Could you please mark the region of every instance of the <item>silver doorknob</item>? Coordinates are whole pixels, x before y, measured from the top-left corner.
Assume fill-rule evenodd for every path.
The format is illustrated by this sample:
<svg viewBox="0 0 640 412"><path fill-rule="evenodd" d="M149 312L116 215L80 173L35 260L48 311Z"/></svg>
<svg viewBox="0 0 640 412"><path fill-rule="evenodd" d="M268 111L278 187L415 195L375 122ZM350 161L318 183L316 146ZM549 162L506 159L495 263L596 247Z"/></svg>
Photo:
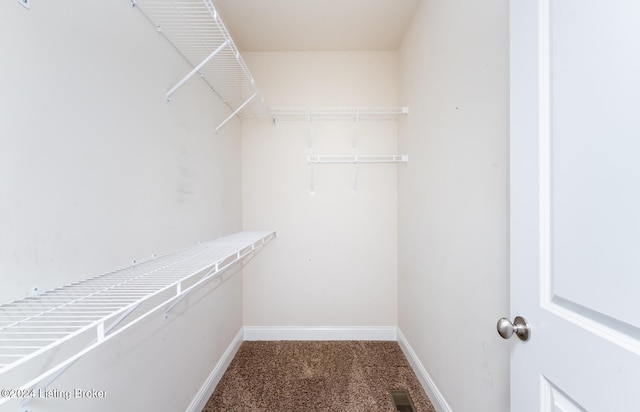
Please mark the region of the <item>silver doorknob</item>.
<svg viewBox="0 0 640 412"><path fill-rule="evenodd" d="M524 318L520 316L515 316L513 324L509 319L505 318L501 318L497 323L497 330L500 336L505 339L508 339L512 337L514 333L523 341L529 340L530 336L530 326L528 322Z"/></svg>

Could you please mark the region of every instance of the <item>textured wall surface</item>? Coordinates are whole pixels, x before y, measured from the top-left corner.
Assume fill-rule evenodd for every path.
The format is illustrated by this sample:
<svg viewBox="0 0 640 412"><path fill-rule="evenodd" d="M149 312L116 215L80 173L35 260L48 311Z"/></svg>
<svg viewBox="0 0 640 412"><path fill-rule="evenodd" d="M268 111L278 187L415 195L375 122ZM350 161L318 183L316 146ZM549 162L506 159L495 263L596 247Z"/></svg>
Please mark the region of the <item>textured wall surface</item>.
<svg viewBox="0 0 640 412"><path fill-rule="evenodd" d="M33 3L30 11L13 1L0 4L3 23L0 28L0 114L0 272L1 276L0 301L13 299L109 271L182 248L241 229L240 130L238 121L230 123L216 136L213 128L230 112L200 79L191 79L167 104L163 94L191 68L130 2L78 2L64 1L52 3ZM241 273L218 288L207 287L175 307L176 318L153 317L81 360L49 387L53 389L92 389L108 391L106 398L80 401L37 400L32 403L32 411L45 410L184 410L241 327Z"/></svg>
<svg viewBox="0 0 640 412"><path fill-rule="evenodd" d="M355 174L354 165L315 165L314 170L314 194L310 193L310 167L307 163L309 129L306 122L264 121L243 121L243 222L246 228L261 227L277 230L279 238L263 253L261 265L245 267L244 288L244 326L396 326L397 165L361 165L358 176L357 191L353 193ZM397 54L392 52L279 52L275 53L246 53L245 57L268 103L276 107L339 107L397 105ZM312 122L310 130L313 154L352 154L355 121L341 122ZM363 122L357 127L356 150L357 154L395 154L397 146L397 123L393 121Z"/></svg>
<svg viewBox="0 0 640 412"><path fill-rule="evenodd" d="M408 153L411 160L407 168L399 169L398 190L399 227L398 236L399 283L399 327L453 411L508 411L508 346L495 333L495 322L508 312L507 239L508 43L508 2L504 0L483 2L424 0L419 7L400 48L400 102L410 107L411 113L399 126L399 151Z"/></svg>

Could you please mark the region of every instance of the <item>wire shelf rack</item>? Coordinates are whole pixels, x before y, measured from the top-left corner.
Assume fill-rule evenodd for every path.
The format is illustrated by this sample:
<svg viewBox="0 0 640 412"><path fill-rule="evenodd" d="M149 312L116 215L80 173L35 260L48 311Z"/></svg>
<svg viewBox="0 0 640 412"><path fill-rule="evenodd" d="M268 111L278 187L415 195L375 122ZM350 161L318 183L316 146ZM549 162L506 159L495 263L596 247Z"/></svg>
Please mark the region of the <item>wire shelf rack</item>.
<svg viewBox="0 0 640 412"><path fill-rule="evenodd" d="M391 163L408 163L408 155L308 155L308 163L313 164L347 164L370 163L374 164Z"/></svg>
<svg viewBox="0 0 640 412"><path fill-rule="evenodd" d="M270 114L274 121L336 121L369 120L395 120L404 115L408 114L408 107L353 107L331 108L279 108L271 107Z"/></svg>
<svg viewBox="0 0 640 412"><path fill-rule="evenodd" d="M277 235L272 231L248 231L230 235L125 268L46 291L37 295L5 303L0 305L0 382L14 388L29 389L48 379L53 379L86 353L159 310L163 310L166 318L177 303L204 283L221 276L224 271L236 263L250 258ZM37 358L47 358L47 364L51 363L51 355L57 360L44 371L24 383L7 382L7 375L22 365ZM0 398L0 405L9 399ZM61 360L59 353L66 353Z"/></svg>
<svg viewBox="0 0 640 412"><path fill-rule="evenodd" d="M308 163L310 166L310 192L315 194L315 165L320 164L350 164L354 165L355 169L353 184L353 192L357 192L358 186L359 168L360 164L391 164L408 163L408 155L357 155L308 155Z"/></svg>
<svg viewBox="0 0 640 412"><path fill-rule="evenodd" d="M132 5L136 6L183 56L195 68L167 92L167 100L193 75L198 74L209 84L214 91L233 111L232 115L219 125L216 130L223 126L229 119L236 115L240 117L267 117L269 112L250 72L211 0L133 0Z"/></svg>

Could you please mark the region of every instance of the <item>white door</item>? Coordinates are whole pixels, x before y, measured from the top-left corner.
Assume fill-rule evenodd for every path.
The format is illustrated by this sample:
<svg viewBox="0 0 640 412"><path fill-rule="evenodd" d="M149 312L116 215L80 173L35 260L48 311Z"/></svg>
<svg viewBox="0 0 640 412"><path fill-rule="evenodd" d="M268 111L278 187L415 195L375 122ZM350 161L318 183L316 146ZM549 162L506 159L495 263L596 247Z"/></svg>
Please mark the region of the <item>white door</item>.
<svg viewBox="0 0 640 412"><path fill-rule="evenodd" d="M510 197L511 321L519 314L530 323L531 338L525 342L514 337L504 344L511 345L511 411L640 411L640 0L511 0L510 47L511 78Z"/></svg>

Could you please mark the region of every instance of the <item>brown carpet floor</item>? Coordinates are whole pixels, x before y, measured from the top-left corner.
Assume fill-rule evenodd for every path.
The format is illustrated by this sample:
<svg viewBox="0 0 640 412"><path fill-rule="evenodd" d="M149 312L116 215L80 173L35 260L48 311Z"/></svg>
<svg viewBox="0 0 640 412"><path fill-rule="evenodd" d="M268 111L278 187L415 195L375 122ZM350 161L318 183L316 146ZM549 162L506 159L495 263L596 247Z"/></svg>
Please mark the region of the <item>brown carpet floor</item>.
<svg viewBox="0 0 640 412"><path fill-rule="evenodd" d="M396 412L388 390L397 389L407 390L415 405L415 412L436 412L412 370L397 342L379 341L244 341L202 412L236 411L249 412L296 412L319 411L365 412Z"/></svg>

